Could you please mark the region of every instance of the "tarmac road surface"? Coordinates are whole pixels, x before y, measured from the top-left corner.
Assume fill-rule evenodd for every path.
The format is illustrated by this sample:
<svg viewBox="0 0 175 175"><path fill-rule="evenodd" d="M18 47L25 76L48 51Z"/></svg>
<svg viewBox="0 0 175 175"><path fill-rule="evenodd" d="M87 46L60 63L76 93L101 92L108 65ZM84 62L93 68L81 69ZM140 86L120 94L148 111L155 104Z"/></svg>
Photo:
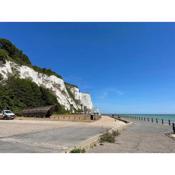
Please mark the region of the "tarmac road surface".
<svg viewBox="0 0 175 175"><path fill-rule="evenodd" d="M0 153L43 153L65 152L66 149L75 145L88 138L100 133L104 132L107 128L89 125L89 124L77 122L47 122L39 121L35 122L25 121L17 121L0 121Z"/></svg>

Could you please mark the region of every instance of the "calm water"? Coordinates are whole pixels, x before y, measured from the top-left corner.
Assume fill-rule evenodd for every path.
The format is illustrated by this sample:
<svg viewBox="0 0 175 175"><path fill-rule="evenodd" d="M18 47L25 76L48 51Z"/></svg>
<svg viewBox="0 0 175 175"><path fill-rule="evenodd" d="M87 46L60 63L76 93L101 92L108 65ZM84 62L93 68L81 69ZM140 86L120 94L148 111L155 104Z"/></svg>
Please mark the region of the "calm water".
<svg viewBox="0 0 175 175"><path fill-rule="evenodd" d="M156 118L162 120L160 119L164 119L166 121L170 120L174 122L175 122L175 114L120 114L120 116L136 117L140 117L151 118Z"/></svg>

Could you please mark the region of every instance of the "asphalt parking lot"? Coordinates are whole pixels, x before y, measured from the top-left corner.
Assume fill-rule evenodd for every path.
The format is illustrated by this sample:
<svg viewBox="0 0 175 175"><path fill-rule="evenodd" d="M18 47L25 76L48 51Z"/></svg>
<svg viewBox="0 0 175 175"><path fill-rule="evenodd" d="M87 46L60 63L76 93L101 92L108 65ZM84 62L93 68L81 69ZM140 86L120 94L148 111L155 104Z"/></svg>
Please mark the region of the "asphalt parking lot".
<svg viewBox="0 0 175 175"><path fill-rule="evenodd" d="M0 120L0 153L56 153L65 152L65 150L80 143L80 142L89 138L97 134L104 132L107 128L105 127L93 125L86 123L78 122L44 121L26 121L14 120L8 121Z"/></svg>

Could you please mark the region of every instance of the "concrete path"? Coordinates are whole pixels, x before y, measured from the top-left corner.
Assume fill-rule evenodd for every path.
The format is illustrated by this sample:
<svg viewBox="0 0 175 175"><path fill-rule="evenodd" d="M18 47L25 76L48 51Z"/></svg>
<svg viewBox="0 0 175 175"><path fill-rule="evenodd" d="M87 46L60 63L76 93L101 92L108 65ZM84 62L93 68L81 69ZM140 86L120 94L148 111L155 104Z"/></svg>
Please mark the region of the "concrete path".
<svg viewBox="0 0 175 175"><path fill-rule="evenodd" d="M132 121L135 123L131 125L128 128L123 131L122 131L120 136L116 137L116 142L113 144L106 143L102 146L98 146L93 149L92 149L88 152L99 153L175 153L175 140L172 139L165 135L165 133L167 133L171 132L171 127L159 124L154 124L149 122L139 121Z"/></svg>

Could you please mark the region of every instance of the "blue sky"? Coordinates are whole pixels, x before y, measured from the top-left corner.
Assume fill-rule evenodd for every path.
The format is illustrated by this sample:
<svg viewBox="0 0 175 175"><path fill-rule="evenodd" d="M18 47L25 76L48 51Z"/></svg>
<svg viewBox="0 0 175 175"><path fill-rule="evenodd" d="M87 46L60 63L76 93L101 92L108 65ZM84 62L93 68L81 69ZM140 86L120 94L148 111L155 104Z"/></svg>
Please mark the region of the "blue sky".
<svg viewBox="0 0 175 175"><path fill-rule="evenodd" d="M78 85L82 91L91 93L95 105L102 111L108 113L175 113L175 23L0 23L0 37L11 40L14 44L28 55L34 65L50 68L63 76L66 81Z"/></svg>

